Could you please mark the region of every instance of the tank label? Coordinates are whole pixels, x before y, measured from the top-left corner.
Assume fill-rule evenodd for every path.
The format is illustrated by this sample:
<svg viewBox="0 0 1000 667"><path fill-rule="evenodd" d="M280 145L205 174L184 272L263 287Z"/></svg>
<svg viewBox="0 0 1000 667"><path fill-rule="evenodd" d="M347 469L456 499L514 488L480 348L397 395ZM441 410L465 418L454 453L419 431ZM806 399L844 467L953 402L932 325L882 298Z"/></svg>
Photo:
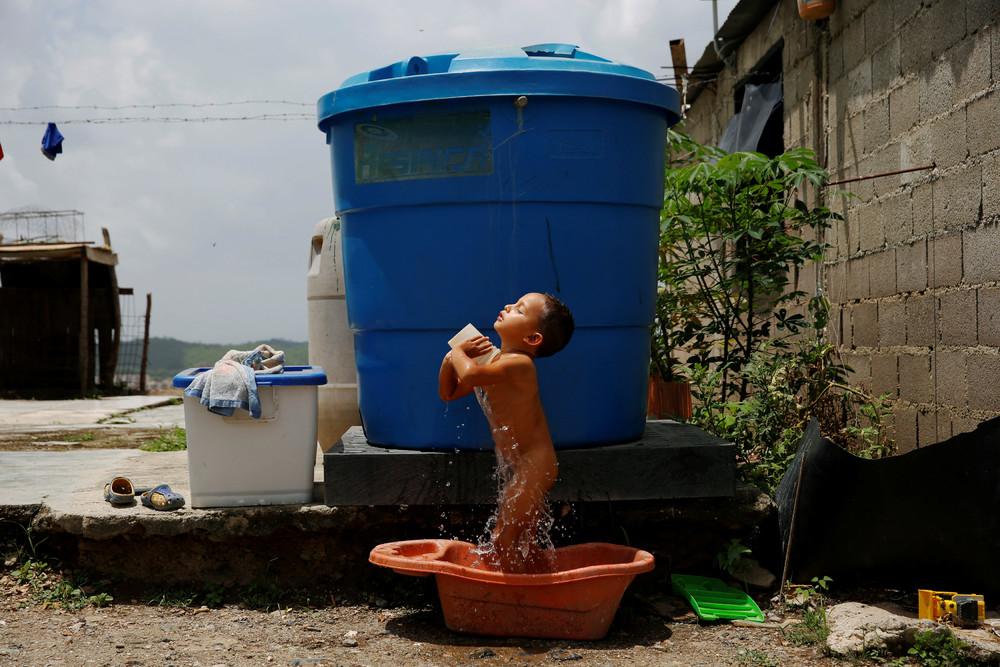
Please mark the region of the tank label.
<svg viewBox="0 0 1000 667"><path fill-rule="evenodd" d="M431 115L388 119L356 124L354 129L355 157L355 177L358 184L417 179L493 174L492 148L489 110L439 115Z"/></svg>

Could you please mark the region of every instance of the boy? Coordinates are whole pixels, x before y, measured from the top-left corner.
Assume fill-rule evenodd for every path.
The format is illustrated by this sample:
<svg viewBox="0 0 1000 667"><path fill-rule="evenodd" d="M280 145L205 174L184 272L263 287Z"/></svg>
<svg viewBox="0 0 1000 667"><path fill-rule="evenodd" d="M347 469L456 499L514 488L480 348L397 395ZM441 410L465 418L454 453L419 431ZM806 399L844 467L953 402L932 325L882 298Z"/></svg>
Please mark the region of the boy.
<svg viewBox="0 0 1000 667"><path fill-rule="evenodd" d="M439 394L445 402L462 397L481 387L481 404L489 422L498 456L511 468L511 475L501 492L496 523L491 539L498 566L504 572L537 572L545 568L544 554L534 538L538 523L545 509L546 495L558 477L557 460L540 400L534 358L553 355L567 344L574 330L572 314L562 302L549 294L529 293L501 310L493 326L501 340L500 354L488 363L479 366L474 359L491 351L492 343L484 335L466 341L445 355L439 373Z"/></svg>

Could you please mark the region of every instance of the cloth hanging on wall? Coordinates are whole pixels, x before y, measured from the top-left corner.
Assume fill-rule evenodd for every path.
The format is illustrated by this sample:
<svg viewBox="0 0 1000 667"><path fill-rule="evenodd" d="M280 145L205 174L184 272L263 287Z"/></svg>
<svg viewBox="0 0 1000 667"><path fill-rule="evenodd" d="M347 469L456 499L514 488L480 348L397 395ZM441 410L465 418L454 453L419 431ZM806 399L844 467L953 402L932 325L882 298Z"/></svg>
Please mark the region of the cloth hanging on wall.
<svg viewBox="0 0 1000 667"><path fill-rule="evenodd" d="M62 145L64 138L57 128L55 123L48 123L45 133L42 139L41 151L48 159L54 161L57 155L63 153Z"/></svg>

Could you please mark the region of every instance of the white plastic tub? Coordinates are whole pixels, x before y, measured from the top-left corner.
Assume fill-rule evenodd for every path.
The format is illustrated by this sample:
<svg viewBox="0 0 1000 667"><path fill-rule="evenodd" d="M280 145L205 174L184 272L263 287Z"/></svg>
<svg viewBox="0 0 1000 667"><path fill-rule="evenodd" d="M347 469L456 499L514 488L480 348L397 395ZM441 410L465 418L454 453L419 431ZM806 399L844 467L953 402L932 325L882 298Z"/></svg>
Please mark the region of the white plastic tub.
<svg viewBox="0 0 1000 667"><path fill-rule="evenodd" d="M312 501L317 441L317 386L327 383L323 369L315 366L287 366L284 373L257 376L258 392L261 404L261 419L254 419L244 410L237 409L231 417L213 414L194 397L184 396L191 507L224 507L308 503ZM172 380L175 387L186 388L197 374L210 369L198 368L182 371Z"/></svg>

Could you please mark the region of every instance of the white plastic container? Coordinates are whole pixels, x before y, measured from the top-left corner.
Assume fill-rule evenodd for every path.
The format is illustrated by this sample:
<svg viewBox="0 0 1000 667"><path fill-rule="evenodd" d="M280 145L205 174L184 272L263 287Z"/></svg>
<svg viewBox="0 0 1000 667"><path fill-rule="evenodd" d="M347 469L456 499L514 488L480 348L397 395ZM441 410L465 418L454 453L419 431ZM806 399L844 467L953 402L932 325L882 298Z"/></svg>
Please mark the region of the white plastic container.
<svg viewBox="0 0 1000 667"><path fill-rule="evenodd" d="M318 387L318 442L324 451L335 445L349 428L361 424L358 406L358 392L353 339L347 318L342 257L340 222L337 218L328 218L317 224L311 239L307 283L309 363L323 367L328 375L328 384Z"/></svg>
<svg viewBox="0 0 1000 667"><path fill-rule="evenodd" d="M312 503L317 441L317 387L327 382L323 368L311 366L286 366L284 374L257 375L258 393L261 404L261 418L253 419L246 410L237 409L232 416L226 417L211 413L196 397L185 396L184 401L191 507L223 507ZM197 374L208 368L186 370L174 377L173 386L186 388Z"/></svg>

